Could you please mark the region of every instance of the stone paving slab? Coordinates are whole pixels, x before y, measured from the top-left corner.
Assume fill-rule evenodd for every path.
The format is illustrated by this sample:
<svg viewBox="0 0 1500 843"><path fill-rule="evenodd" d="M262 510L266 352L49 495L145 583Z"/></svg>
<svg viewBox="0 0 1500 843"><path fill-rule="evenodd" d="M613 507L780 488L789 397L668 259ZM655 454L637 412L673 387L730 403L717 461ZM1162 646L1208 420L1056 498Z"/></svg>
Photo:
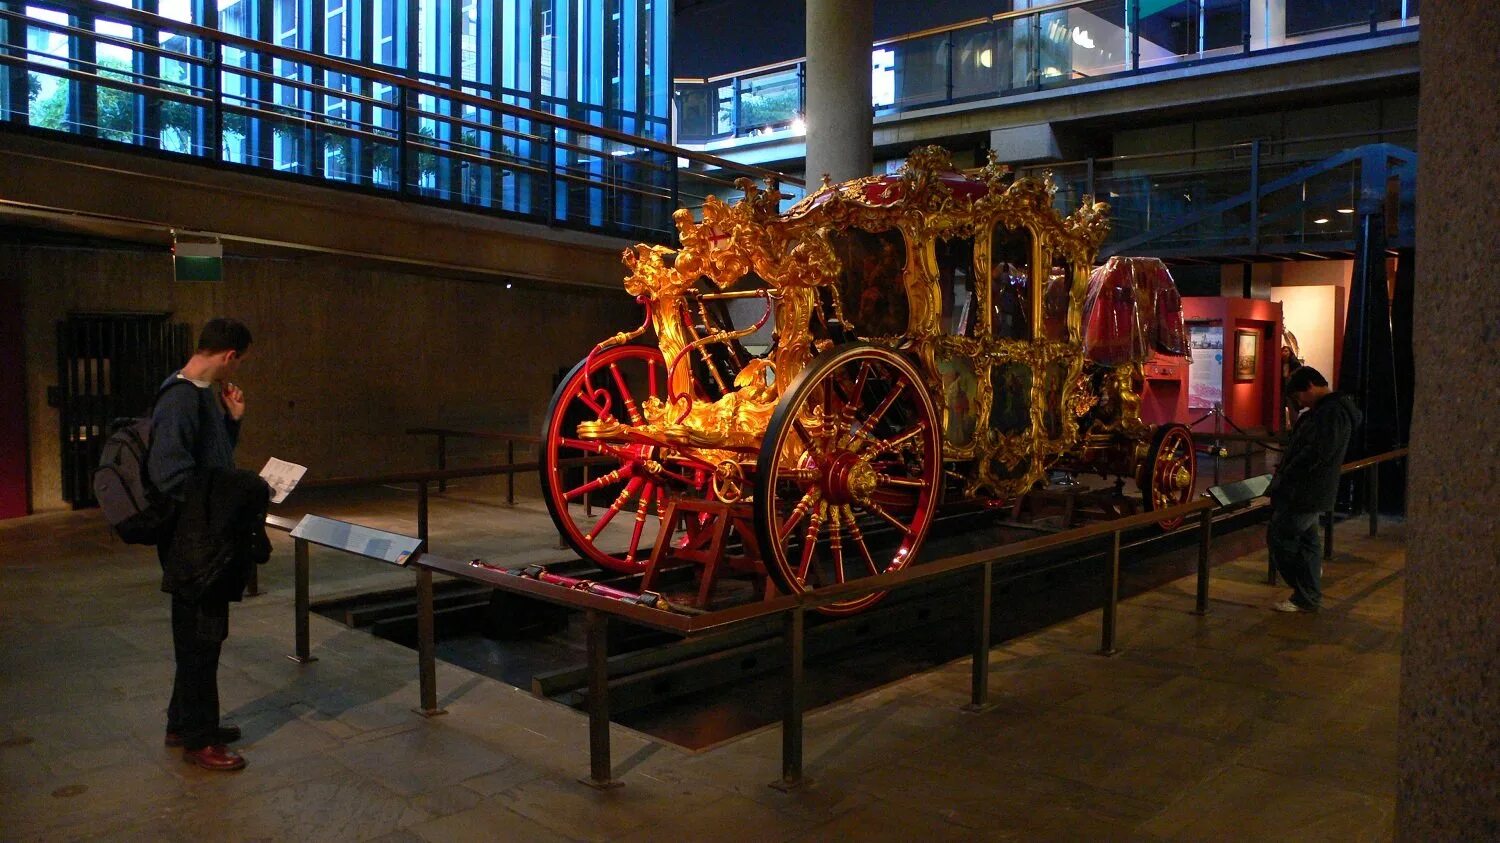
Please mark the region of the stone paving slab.
<svg viewBox="0 0 1500 843"><path fill-rule="evenodd" d="M1217 565L1208 617L1192 616L1193 580L1184 578L1121 604L1117 657L1098 657L1098 610L991 649L991 708L967 713L969 664L963 659L808 713L805 750L807 786L789 794L766 786L780 773L780 728L762 729L702 753L690 753L617 726L611 739L619 790L598 792L579 783L589 768L584 715L450 664L438 664L439 718L418 717L415 654L315 615L311 627L315 663L292 663L290 541L280 535L261 579L266 593L235 606L220 674L225 716L243 726L248 769L235 775L200 771L160 744L172 669L167 604L152 553L110 541L94 512L56 513L0 522L0 840L455 840L1130 840L1389 839L1392 835L1404 548L1399 521L1369 540L1362 520L1339 526L1336 558L1326 565L1327 606L1318 615L1277 615L1266 610L1285 590L1265 585L1263 549ZM510 511L473 489L456 501L434 500L435 541L481 554L502 551L499 536L541 556L556 542L549 525L526 505ZM314 598L412 584L409 573L320 551L313 558ZM401 530L411 497L397 492L370 500L329 498L330 515Z"/></svg>

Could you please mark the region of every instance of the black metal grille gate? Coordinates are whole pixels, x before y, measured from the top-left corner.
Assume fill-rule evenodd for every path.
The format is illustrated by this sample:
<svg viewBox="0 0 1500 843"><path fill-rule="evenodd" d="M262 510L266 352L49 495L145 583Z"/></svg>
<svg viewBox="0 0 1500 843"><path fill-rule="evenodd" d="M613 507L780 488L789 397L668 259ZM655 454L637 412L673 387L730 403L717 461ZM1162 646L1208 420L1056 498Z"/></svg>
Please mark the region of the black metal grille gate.
<svg viewBox="0 0 1500 843"><path fill-rule="evenodd" d="M166 375L185 361L189 351L189 326L171 323L169 314L73 314L58 323L58 372L62 495L75 509L95 505L90 478L114 419L144 415L154 403L156 388Z"/></svg>

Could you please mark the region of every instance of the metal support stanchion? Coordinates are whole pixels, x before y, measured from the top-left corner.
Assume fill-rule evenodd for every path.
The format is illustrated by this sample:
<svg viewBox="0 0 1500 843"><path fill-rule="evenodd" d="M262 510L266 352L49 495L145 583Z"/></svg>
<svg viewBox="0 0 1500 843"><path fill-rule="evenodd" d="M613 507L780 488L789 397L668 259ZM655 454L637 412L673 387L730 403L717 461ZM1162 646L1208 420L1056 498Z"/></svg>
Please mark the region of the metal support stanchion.
<svg viewBox="0 0 1500 843"><path fill-rule="evenodd" d="M430 551L430 545L428 533L429 499L429 481L423 480L418 483L417 535L422 542L424 551Z"/></svg>
<svg viewBox="0 0 1500 843"><path fill-rule="evenodd" d="M991 563L985 563L980 572L980 581L975 610L974 647L972 657L972 669L971 700L964 710L978 713L989 708L987 697L988 692L989 658L991 636L993 571Z"/></svg>
<svg viewBox="0 0 1500 843"><path fill-rule="evenodd" d="M1116 613L1119 594L1121 541L1121 533L1117 530L1112 535L1112 548L1108 565L1106 599L1103 615L1100 655L1110 656L1115 654Z"/></svg>
<svg viewBox="0 0 1500 843"><path fill-rule="evenodd" d="M770 786L785 791L796 789L803 784L803 755L804 659L805 610L799 606L784 614L784 642L787 665L784 706L782 753L782 778Z"/></svg>
<svg viewBox="0 0 1500 843"><path fill-rule="evenodd" d="M309 586L309 542L297 537L294 541L294 618L295 652L288 658L303 664L315 661L315 657L310 656L310 644L309 617L310 609Z"/></svg>
<svg viewBox="0 0 1500 843"><path fill-rule="evenodd" d="M1334 513L1331 510L1323 515L1324 536L1323 555L1323 560L1329 560L1333 558L1334 552Z"/></svg>
<svg viewBox="0 0 1500 843"><path fill-rule="evenodd" d="M1216 402L1213 407L1215 437L1213 444L1214 461L1213 468L1213 484L1217 486L1221 485L1221 465L1224 450L1220 438L1223 432L1223 426L1222 405Z"/></svg>
<svg viewBox="0 0 1500 843"><path fill-rule="evenodd" d="M507 474L507 506L515 507L515 474L513 470ZM515 466L515 444L514 440L507 440L507 465L511 466Z"/></svg>
<svg viewBox="0 0 1500 843"><path fill-rule="evenodd" d="M588 697L590 777L580 781L597 789L608 789L622 786L621 782L612 778L608 696L607 631L608 615L596 609L587 609L586 614L586 643L588 667Z"/></svg>
<svg viewBox="0 0 1500 843"><path fill-rule="evenodd" d="M438 470L441 471L445 470L447 466L446 444L447 438L445 434L437 433L438 445ZM440 479L438 482L438 490L441 494L446 491L446 479Z"/></svg>
<svg viewBox="0 0 1500 843"><path fill-rule="evenodd" d="M427 718L447 713L438 707L436 689L434 600L432 574L429 569L419 567L416 573L417 619L420 707L417 712Z"/></svg>
<svg viewBox="0 0 1500 843"><path fill-rule="evenodd" d="M1194 614L1205 615L1208 607L1208 594L1210 563L1210 552L1212 536L1212 509L1205 509L1200 513L1199 536L1199 547L1197 569L1197 592Z"/></svg>
<svg viewBox="0 0 1500 843"><path fill-rule="evenodd" d="M1379 483L1379 474L1380 464L1374 464L1368 467L1369 478L1366 485L1367 493L1367 505L1369 521L1369 536L1374 537L1378 535Z"/></svg>
<svg viewBox="0 0 1500 843"><path fill-rule="evenodd" d="M246 596L252 597L258 596L262 593L259 586L259 565L253 565L250 569L247 580L246 587Z"/></svg>

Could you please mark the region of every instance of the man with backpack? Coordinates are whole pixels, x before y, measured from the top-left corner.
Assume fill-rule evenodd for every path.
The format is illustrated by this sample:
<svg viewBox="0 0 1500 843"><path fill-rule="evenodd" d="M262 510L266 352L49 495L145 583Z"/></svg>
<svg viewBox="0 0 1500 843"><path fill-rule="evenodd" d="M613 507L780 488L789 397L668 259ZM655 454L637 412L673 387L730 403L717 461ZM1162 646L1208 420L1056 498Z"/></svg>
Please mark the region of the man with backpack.
<svg viewBox="0 0 1500 843"><path fill-rule="evenodd" d="M184 748L184 760L211 771L241 770L245 758L226 746L241 737L237 726L220 726L217 672L222 644L228 633L228 603L241 599L250 565L266 560L270 547L264 536L263 519L270 491L255 473L234 469L234 452L246 406L244 393L228 379L235 375L252 339L248 328L234 319L214 318L203 327L193 356L162 383L153 413L147 465L149 479L156 492L170 501L175 515L157 546L163 569L163 590L172 594L172 628L176 670L167 719L165 745Z"/></svg>

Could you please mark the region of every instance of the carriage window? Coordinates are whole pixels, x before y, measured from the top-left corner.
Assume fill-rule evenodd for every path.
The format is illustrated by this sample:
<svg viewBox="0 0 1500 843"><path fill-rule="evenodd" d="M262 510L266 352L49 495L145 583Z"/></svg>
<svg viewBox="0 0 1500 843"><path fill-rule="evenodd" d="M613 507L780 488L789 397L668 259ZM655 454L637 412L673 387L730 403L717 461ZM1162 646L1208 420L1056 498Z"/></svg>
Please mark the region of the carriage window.
<svg viewBox="0 0 1500 843"><path fill-rule="evenodd" d="M1053 341L1068 341L1067 321L1073 273L1072 265L1059 259L1053 262L1043 291L1043 338Z"/></svg>
<svg viewBox="0 0 1500 843"><path fill-rule="evenodd" d="M891 230L877 234L855 229L833 233L829 238L842 266L838 286L843 314L857 335L863 337L898 336L907 332L909 319L909 304L904 282L906 255L904 238L898 230Z"/></svg>
<svg viewBox="0 0 1500 843"><path fill-rule="evenodd" d="M1005 339L1030 339L1030 297L1029 283L1031 252L1031 237L1025 229L1010 229L1001 224L994 228L992 237L991 260L991 330L995 337Z"/></svg>
<svg viewBox="0 0 1500 843"><path fill-rule="evenodd" d="M973 336L978 315L975 311L976 301L974 286L973 255L973 241L969 239L938 239L934 244L939 286L943 302L942 321L941 327L944 333L956 336Z"/></svg>

